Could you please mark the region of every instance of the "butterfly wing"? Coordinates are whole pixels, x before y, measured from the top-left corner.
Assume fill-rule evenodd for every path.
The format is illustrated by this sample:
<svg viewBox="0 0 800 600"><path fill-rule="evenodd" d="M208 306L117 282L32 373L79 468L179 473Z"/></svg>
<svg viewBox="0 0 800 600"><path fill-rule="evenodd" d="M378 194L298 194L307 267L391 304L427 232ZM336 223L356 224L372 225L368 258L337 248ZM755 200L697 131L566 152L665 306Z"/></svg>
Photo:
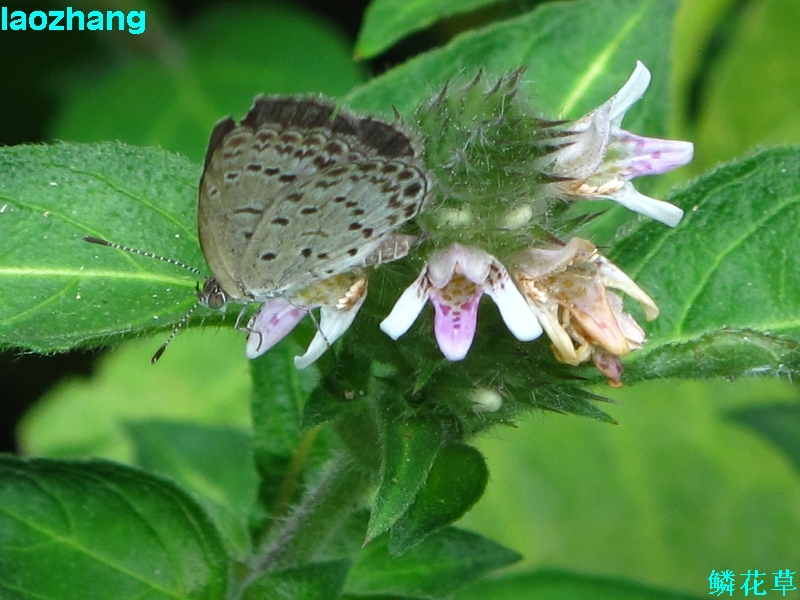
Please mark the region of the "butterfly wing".
<svg viewBox="0 0 800 600"><path fill-rule="evenodd" d="M364 264L366 260L393 230L419 213L430 189L430 183L424 170L418 164L394 160L370 159L339 164L325 168L284 189L278 199L265 209L257 228L249 241L241 267L241 282L257 299L276 294L292 294L319 280L347 271Z"/></svg>
<svg viewBox="0 0 800 600"><path fill-rule="evenodd" d="M259 248L267 243L263 236L273 229L266 224L277 218L291 218L293 224L306 226L303 207L297 207L299 217L285 207L293 202L291 194L299 192L308 198L319 198L321 191L312 193L308 188L322 181L330 182L335 194L345 193L346 184L330 175L315 180L317 173L335 168L339 165L367 164L376 156L385 161L409 161L418 172L423 172L410 138L389 124L367 117L357 117L336 109L335 105L321 100L283 97L258 98L246 117L237 126L230 117L220 122L212 133L199 190L198 221L200 242L209 266L222 289L234 299L265 299L287 287L293 287L292 270L288 262L289 252L280 248L284 262L269 264L267 260L254 258L270 251L267 247L259 253ZM320 211L320 216L336 217L340 210L333 205ZM265 230L257 244L253 241L258 228ZM311 282L315 276L305 275L297 278ZM324 222L318 218L318 229L325 230ZM371 187L359 178L358 186Z"/></svg>

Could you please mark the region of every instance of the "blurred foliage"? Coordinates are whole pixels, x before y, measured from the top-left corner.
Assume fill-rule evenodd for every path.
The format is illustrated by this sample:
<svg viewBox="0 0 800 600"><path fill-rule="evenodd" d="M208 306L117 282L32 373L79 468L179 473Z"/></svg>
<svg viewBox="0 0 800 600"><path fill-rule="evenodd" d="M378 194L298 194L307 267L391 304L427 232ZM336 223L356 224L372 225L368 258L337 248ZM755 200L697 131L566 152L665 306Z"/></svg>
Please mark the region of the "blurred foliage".
<svg viewBox="0 0 800 600"><path fill-rule="evenodd" d="M490 465L491 481L483 498L460 524L489 535L526 557L516 568L547 566L580 573L618 577L701 595L707 592L710 569L731 569L741 573L760 564L761 571L773 571L800 563L800 549L795 541L800 528L800 479L790 460L764 439L726 419L728 412L778 406L786 411L800 402L799 390L787 382L753 377L735 382L646 382L612 392L601 390L620 404L607 409L620 424L612 427L587 420L546 414L526 420L514 431L496 430L477 444ZM800 426L787 424L794 436L800 436Z"/></svg>

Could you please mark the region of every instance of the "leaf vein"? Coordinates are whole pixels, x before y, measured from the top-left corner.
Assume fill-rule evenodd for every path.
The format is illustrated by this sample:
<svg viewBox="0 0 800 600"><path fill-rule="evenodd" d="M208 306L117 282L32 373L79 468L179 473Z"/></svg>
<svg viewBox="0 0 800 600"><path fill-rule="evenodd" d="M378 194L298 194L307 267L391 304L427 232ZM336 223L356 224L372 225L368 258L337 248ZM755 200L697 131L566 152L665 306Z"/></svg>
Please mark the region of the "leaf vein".
<svg viewBox="0 0 800 600"><path fill-rule="evenodd" d="M752 222L750 227L744 230L740 236L732 240L726 248L721 249L710 263L708 269L701 276L693 293L687 296L683 311L675 323L675 333L681 333L696 301L707 287L711 280L713 275L719 268L725 258L757 232L767 222L785 210L790 208L800 200L798 196L789 196L782 202L775 205L772 210L766 213L759 219Z"/></svg>
<svg viewBox="0 0 800 600"><path fill-rule="evenodd" d="M575 84L563 103L561 115L569 115L593 84L602 76L612 56L619 48L625 38L643 18L652 2L643 2L639 10L635 12L625 21L617 34L610 40L606 46L586 67L583 74L577 78Z"/></svg>

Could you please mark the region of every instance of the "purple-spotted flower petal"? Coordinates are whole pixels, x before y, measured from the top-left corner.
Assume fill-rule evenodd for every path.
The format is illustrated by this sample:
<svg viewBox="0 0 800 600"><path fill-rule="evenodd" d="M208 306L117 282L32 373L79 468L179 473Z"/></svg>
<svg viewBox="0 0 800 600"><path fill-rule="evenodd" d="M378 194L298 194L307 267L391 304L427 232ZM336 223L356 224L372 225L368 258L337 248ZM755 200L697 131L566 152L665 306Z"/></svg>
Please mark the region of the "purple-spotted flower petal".
<svg viewBox="0 0 800 600"><path fill-rule="evenodd" d="M471 346L476 331L478 306L483 293L489 295L497 305L504 321L514 336L523 341L529 341L539 336L542 331L540 324L528 306L526 300L516 287L504 266L493 256L477 248L453 244L448 249L436 252L431 256L414 283L405 290L391 312L381 324L381 329L391 337L397 339L409 329L420 313L426 301L430 300L435 309L434 332L441 351L448 360L455 361L463 359Z"/></svg>
<svg viewBox="0 0 800 600"><path fill-rule="evenodd" d="M645 215L671 226L677 226L684 212L674 205L639 194L629 182L635 177L664 173L686 164L693 159L693 145L689 142L642 137L621 129L621 122L628 109L641 98L650 83L650 73L641 62L637 62L636 68L628 81L616 95L596 109L574 122L566 124L557 138L558 149L545 159L542 166L553 175L562 179L554 185L556 193L569 197L588 199L611 199L634 211Z"/></svg>
<svg viewBox="0 0 800 600"><path fill-rule="evenodd" d="M442 288L431 286L428 293L429 298L435 310L434 327L435 337L442 352L448 360L457 361L465 358L474 338L477 327L477 316L479 302L484 290L462 275L454 273L448 283Z"/></svg>
<svg viewBox="0 0 800 600"><path fill-rule="evenodd" d="M291 332L309 311L296 306L284 298L276 297L263 304L250 320L247 327L248 335L246 346L246 356L250 359L256 358L270 349Z"/></svg>
<svg viewBox="0 0 800 600"><path fill-rule="evenodd" d="M292 331L304 316L315 308L320 308L320 317L318 329L305 354L294 358L295 366L300 369L307 367L315 361L349 328L366 297L366 278L359 273L348 273L331 277L304 291L290 300L278 297L264 303L250 320L247 327L248 335L246 350L248 358L256 358L271 348Z"/></svg>

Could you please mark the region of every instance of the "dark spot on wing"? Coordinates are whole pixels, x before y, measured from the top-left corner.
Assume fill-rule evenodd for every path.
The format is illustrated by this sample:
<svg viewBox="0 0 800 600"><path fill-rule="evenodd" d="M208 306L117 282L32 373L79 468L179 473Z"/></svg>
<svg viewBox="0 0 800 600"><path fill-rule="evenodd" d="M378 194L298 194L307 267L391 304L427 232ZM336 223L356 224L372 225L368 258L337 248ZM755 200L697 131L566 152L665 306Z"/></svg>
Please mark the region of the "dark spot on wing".
<svg viewBox="0 0 800 600"><path fill-rule="evenodd" d="M295 144L301 141L301 135L294 131L286 131L282 133L280 138L282 142L288 143Z"/></svg>
<svg viewBox="0 0 800 600"><path fill-rule="evenodd" d="M346 147L341 143L337 141L332 140L325 145L323 149L328 153L332 155L341 155L346 151Z"/></svg>
<svg viewBox="0 0 800 600"><path fill-rule="evenodd" d="M418 195L422 188L421 183L417 182L413 182L406 187L403 192L406 197L412 197Z"/></svg>
<svg viewBox="0 0 800 600"><path fill-rule="evenodd" d="M318 169L322 169L336 163L335 159L327 158L323 155L318 155L313 159L313 163Z"/></svg>

